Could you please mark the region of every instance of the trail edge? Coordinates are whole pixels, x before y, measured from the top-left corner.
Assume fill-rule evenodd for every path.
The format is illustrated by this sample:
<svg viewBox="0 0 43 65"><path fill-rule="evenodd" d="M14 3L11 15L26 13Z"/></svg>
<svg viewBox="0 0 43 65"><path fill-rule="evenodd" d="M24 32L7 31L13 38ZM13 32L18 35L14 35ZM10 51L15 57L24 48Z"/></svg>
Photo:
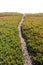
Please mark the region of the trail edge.
<svg viewBox="0 0 43 65"><path fill-rule="evenodd" d="M21 26L22 28L22 23L23 23L25 18L25 14L23 14L23 16L20 22L18 27L20 40L21 41L21 45L23 54L24 60L24 65L32 65L32 62L28 52L27 49L26 43L22 35Z"/></svg>

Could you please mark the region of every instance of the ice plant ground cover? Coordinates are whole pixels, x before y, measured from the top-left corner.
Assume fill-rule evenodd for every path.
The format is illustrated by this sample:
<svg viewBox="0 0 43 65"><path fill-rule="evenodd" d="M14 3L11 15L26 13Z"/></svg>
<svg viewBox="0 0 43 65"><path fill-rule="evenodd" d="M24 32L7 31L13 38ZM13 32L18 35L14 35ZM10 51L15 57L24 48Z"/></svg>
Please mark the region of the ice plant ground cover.
<svg viewBox="0 0 43 65"><path fill-rule="evenodd" d="M27 14L25 18L24 22L22 26L22 31L23 37L24 37L27 44L28 51L30 52L31 57L33 61L33 65L43 65L43 14Z"/></svg>
<svg viewBox="0 0 43 65"><path fill-rule="evenodd" d="M16 13L0 13L0 65L23 65L23 57L22 53L20 40L18 30L18 25L22 17L22 14Z"/></svg>

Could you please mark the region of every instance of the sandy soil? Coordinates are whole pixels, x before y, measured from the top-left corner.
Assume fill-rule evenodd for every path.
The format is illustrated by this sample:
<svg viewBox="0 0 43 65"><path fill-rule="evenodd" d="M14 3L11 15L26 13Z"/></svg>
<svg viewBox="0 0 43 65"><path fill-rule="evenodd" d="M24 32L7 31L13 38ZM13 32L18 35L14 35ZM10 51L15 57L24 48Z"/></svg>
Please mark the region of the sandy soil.
<svg viewBox="0 0 43 65"><path fill-rule="evenodd" d="M22 35L21 27L23 22L24 22L25 14L24 14L20 22L18 27L19 31L19 37L20 37L22 50L24 59L24 65L32 65L31 56L30 58L29 54L27 50L26 43Z"/></svg>

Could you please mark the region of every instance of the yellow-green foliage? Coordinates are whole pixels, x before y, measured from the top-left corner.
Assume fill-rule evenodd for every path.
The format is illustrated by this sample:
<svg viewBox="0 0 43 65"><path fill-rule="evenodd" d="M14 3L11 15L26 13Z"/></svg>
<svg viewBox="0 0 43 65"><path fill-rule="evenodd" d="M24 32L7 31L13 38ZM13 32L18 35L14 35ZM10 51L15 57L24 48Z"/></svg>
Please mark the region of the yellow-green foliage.
<svg viewBox="0 0 43 65"><path fill-rule="evenodd" d="M18 24L22 17L22 14L15 13L11 14L13 13L3 13L1 14L0 12L0 65L23 65L23 58L22 54L20 41L18 31Z"/></svg>
<svg viewBox="0 0 43 65"><path fill-rule="evenodd" d="M27 43L28 51L30 51L30 53L32 57L33 61L33 65L43 65L43 15L41 14L36 14L32 15L33 14L30 15L26 15L25 20L23 24L22 29L23 35Z"/></svg>

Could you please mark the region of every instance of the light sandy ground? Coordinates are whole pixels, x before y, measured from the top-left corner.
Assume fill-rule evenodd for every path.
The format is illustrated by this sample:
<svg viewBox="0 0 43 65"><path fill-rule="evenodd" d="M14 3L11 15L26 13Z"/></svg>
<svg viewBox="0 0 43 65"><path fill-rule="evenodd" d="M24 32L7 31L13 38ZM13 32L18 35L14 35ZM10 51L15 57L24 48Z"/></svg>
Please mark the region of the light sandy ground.
<svg viewBox="0 0 43 65"><path fill-rule="evenodd" d="M18 27L19 31L19 36L21 41L21 45L24 58L24 62L25 60L24 65L32 65L32 62L30 58L29 54L27 50L26 43L23 37L22 38L22 33L21 28L23 21L24 23L25 14L24 14L20 22Z"/></svg>

